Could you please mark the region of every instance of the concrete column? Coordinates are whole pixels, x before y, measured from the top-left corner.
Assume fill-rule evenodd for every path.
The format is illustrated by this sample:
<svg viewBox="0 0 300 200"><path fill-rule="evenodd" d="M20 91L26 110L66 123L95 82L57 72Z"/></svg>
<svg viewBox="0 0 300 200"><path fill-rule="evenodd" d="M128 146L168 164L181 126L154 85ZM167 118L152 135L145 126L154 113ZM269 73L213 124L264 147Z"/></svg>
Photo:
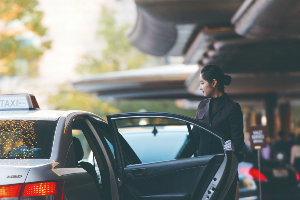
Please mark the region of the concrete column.
<svg viewBox="0 0 300 200"><path fill-rule="evenodd" d="M266 112L267 124L268 133L271 138L274 138L275 136L275 113L274 113L276 105L277 105L277 95L275 94L267 94L265 98L265 108Z"/></svg>
<svg viewBox="0 0 300 200"><path fill-rule="evenodd" d="M248 112L242 116L245 116L243 117L244 121L244 132L249 132L250 127L251 123L251 112Z"/></svg>
<svg viewBox="0 0 300 200"><path fill-rule="evenodd" d="M256 125L262 125L261 121L262 115L261 113L256 113Z"/></svg>
<svg viewBox="0 0 300 200"><path fill-rule="evenodd" d="M286 134L290 133L291 129L290 125L291 123L291 115L290 102L285 102L287 103L281 103L279 106L279 114L280 118L281 130L283 130Z"/></svg>

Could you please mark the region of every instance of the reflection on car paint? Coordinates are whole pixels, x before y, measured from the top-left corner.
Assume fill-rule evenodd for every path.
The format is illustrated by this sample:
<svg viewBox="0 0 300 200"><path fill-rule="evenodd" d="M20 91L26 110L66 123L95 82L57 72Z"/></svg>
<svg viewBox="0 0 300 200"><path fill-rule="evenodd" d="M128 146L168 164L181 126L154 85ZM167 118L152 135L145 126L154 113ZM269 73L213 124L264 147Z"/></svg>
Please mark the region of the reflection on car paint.
<svg viewBox="0 0 300 200"><path fill-rule="evenodd" d="M6 159L0 159L0 166L28 166L30 165L29 162L31 160L27 159L12 159L14 160Z"/></svg>
<svg viewBox="0 0 300 200"><path fill-rule="evenodd" d="M239 198L239 200L258 200L258 197L256 196L253 196L249 197Z"/></svg>

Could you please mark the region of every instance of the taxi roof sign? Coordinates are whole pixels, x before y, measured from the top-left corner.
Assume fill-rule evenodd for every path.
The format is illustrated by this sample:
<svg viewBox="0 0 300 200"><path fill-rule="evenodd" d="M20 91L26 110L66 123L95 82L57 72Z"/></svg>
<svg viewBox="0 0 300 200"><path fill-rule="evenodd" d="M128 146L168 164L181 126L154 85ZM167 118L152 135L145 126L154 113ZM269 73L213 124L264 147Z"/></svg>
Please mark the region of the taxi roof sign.
<svg viewBox="0 0 300 200"><path fill-rule="evenodd" d="M11 110L35 110L40 109L38 104L34 95L25 93L23 94L0 94L0 111Z"/></svg>

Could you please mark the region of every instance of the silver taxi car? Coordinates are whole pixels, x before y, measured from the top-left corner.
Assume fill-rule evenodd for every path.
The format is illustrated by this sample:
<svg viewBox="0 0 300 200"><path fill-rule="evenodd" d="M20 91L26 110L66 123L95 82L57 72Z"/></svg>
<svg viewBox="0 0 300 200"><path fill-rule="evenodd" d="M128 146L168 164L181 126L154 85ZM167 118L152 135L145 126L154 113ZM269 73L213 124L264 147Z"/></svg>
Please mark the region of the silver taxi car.
<svg viewBox="0 0 300 200"><path fill-rule="evenodd" d="M220 145L224 145L226 137L194 119L177 114L156 112L124 113L107 116L108 122L93 113L81 111L41 111L33 94L12 94L0 96L0 200L79 200L83 199L102 200L119 200L142 199L160 200L223 199L228 191L237 171L237 160L232 152L221 152L217 154L197 156L197 147L201 145L195 137L194 131L198 130L200 134L209 134L220 139ZM160 137L160 142L154 142L153 137ZM138 134L139 141L131 142L136 138ZM186 143L189 139L193 143ZM172 140L176 140L175 144Z"/></svg>

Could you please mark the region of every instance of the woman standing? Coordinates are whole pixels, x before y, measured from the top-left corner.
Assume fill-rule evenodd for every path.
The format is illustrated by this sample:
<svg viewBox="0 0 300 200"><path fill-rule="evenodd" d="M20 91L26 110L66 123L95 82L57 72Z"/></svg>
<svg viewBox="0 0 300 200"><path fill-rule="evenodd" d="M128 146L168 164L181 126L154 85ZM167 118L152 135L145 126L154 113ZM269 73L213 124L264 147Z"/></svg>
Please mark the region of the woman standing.
<svg viewBox="0 0 300 200"><path fill-rule="evenodd" d="M230 99L224 91L224 85L229 85L231 81L231 77L224 74L222 69L215 65L207 65L201 70L200 81L200 90L203 92L204 96L208 98L200 102L197 110L196 119L197 119L209 125L220 132L226 135L229 139L225 142L224 149L226 151L232 151L236 154L242 149L244 145L243 122L243 116L240 105ZM203 136L200 135L200 144L206 144L199 146L198 155L205 155L219 153L223 152L223 149L220 149L219 141L214 138ZM235 179L225 198L227 200L235 200L237 182L238 180L238 175L236 175Z"/></svg>

